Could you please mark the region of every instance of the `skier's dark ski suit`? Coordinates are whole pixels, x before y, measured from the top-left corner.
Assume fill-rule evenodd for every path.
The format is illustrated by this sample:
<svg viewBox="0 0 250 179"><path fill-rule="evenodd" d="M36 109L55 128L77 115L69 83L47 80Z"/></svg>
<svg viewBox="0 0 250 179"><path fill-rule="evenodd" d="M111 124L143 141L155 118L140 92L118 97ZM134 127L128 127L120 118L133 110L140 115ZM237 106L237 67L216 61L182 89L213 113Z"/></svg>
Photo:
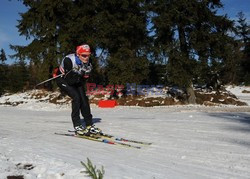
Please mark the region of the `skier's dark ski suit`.
<svg viewBox="0 0 250 179"><path fill-rule="evenodd" d="M79 126L81 125L80 116L80 111L85 120L86 126L90 126L93 124L92 121L92 116L91 112L88 98L86 94L85 88L87 79L92 68L91 63L84 64L79 58L76 54L68 54L62 61L58 71L57 74L58 75L63 73L64 75L63 76L56 79L57 84L66 94L72 98L72 111L71 116L73 124L74 127Z"/></svg>

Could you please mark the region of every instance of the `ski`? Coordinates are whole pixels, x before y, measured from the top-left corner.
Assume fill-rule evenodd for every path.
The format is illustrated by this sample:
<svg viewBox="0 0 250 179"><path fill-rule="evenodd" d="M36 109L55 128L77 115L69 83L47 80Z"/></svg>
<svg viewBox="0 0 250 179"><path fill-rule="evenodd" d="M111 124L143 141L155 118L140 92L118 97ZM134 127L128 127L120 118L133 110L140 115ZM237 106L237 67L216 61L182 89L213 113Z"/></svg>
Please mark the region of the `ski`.
<svg viewBox="0 0 250 179"><path fill-rule="evenodd" d="M153 143L149 142L145 142L136 140L127 139L127 138L116 137L116 136L104 133L100 133L100 134L94 136L99 136L103 137L117 141L125 142L129 142L139 144L146 145L150 145ZM76 132L73 130L68 130L68 132Z"/></svg>
<svg viewBox="0 0 250 179"><path fill-rule="evenodd" d="M117 141L128 142L139 144L146 145L150 145L153 143L147 142L146 142L135 140L123 138L117 137L109 134L103 133L101 133L101 136L112 139Z"/></svg>
<svg viewBox="0 0 250 179"><path fill-rule="evenodd" d="M55 133L56 135L60 135L74 137L90 140L98 142L106 143L107 144L116 145L132 148L141 149L141 147L139 146L132 145L130 144L119 142L114 141L106 139L107 138L103 138L100 136L86 136L82 135L84 136L79 135L64 133Z"/></svg>

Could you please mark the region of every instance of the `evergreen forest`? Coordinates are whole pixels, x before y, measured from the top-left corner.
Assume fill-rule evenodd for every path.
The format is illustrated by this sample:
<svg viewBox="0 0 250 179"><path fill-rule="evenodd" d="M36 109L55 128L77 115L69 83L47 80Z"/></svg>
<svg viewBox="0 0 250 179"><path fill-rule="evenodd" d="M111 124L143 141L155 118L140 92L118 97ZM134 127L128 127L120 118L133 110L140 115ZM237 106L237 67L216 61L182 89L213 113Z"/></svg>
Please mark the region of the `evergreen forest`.
<svg viewBox="0 0 250 179"><path fill-rule="evenodd" d="M179 86L192 96L194 85L213 85L213 80L219 81L221 85L230 84L250 84L250 26L244 14L240 11L233 21L225 14L217 13L223 6L221 0L103 0L18 0L27 7L27 11L20 14L17 27L20 35L26 37L30 43L25 46L10 43L10 47L15 53L7 57L4 49L0 49L0 95L6 92L16 92L34 88L40 82L52 77L53 69L59 65L64 56L75 52L76 46L83 44L89 44L92 51L91 59L94 69L89 81L101 85L125 85L129 83L152 85ZM53 91L56 87L54 83L45 83L43 87ZM14 62L10 64L5 63L8 57ZM192 104L192 97L188 100Z"/></svg>

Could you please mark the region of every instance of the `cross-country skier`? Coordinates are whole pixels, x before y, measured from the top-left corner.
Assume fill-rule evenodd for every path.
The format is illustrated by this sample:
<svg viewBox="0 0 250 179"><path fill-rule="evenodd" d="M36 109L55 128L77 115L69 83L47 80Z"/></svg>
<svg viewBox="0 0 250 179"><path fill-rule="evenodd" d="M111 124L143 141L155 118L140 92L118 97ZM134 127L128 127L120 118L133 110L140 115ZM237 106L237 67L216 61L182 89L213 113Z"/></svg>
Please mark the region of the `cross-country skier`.
<svg viewBox="0 0 250 179"><path fill-rule="evenodd" d="M90 54L91 56L91 51L89 45L85 44L76 47L76 53L70 54L63 58L58 70L57 75L63 74L64 75L56 79L57 85L68 95L72 98L72 111L71 116L73 124L76 134L81 135L86 135L99 133L102 131L93 125L92 116L88 99L86 95L85 87L86 81L89 77L90 73L92 69L92 66L89 60ZM84 119L85 122L87 127L83 127L80 121L80 111Z"/></svg>

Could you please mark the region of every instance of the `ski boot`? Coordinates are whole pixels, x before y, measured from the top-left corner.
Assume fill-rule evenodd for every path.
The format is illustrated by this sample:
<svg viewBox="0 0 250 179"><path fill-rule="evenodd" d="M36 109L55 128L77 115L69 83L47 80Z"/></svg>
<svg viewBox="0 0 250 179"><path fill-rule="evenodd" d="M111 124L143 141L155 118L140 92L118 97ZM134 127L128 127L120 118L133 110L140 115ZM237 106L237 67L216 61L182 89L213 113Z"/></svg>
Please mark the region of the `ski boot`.
<svg viewBox="0 0 250 179"><path fill-rule="evenodd" d="M89 130L90 134L92 134L97 135L102 133L102 130L96 127L94 126L96 125L93 125L85 127Z"/></svg>
<svg viewBox="0 0 250 179"><path fill-rule="evenodd" d="M75 134L78 135L87 135L88 134L88 130L81 125L79 126L74 127L75 131Z"/></svg>
<svg viewBox="0 0 250 179"><path fill-rule="evenodd" d="M85 127L85 128L81 125L79 126L74 127L75 131L75 134L78 135L87 135L85 136L96 135L101 134L102 132L101 130L93 125Z"/></svg>

